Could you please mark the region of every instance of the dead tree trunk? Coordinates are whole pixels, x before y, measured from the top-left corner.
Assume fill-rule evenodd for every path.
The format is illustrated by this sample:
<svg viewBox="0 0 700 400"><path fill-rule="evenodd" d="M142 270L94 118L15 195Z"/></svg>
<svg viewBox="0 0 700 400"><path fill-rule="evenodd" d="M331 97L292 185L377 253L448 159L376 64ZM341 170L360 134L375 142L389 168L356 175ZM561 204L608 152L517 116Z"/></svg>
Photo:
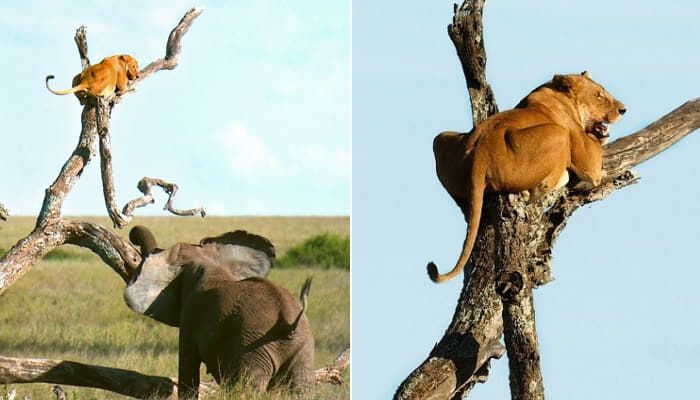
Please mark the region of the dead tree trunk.
<svg viewBox="0 0 700 400"><path fill-rule="evenodd" d="M527 204L515 195L491 195L486 197L477 242L465 271L472 271L471 275L465 274L463 288L452 321L443 336L424 361L400 384L394 399L459 399L467 396L476 382L485 382L488 376L490 359L500 358L507 349L509 359L511 394L512 399L544 399L544 387L539 365L539 354L531 290L552 280L550 262L554 242L573 212L584 204L604 199L615 190L636 182L639 178L629 169L664 150L700 126L700 98L688 102L640 131L617 140L604 147L603 182L594 188L581 184L562 188L532 204ZM482 12L485 0L474 0L455 7L453 22L448 28L448 33L455 46L464 71L472 104L472 114L475 125L498 110L493 93L485 78L486 56L483 43ZM504 333L505 349L499 340Z"/></svg>

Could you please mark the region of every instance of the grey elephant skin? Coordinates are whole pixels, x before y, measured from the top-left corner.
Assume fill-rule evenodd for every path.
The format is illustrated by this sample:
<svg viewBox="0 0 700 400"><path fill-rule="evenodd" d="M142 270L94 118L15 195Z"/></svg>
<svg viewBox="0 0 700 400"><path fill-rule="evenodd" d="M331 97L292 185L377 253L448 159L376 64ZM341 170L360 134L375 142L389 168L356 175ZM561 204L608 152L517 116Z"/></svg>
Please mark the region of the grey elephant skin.
<svg viewBox="0 0 700 400"><path fill-rule="evenodd" d="M239 259L244 261L246 271L265 270L250 260L265 263L266 257L260 255L259 249L245 250L247 246L229 247L235 234L231 233L204 240L198 245L179 243L165 250L155 249L155 239L152 243L136 240L144 255L143 261L124 292L124 299L131 309L170 325L180 327L178 388L179 398L197 397L199 382L199 366L203 362L218 384L229 380L233 383L241 380L261 391L284 388L302 392L311 391L314 383L313 359L314 345L312 333L305 315L306 300L310 286L310 279L305 283L300 296L301 303L286 290L264 278L256 277L239 280L234 267Z"/></svg>

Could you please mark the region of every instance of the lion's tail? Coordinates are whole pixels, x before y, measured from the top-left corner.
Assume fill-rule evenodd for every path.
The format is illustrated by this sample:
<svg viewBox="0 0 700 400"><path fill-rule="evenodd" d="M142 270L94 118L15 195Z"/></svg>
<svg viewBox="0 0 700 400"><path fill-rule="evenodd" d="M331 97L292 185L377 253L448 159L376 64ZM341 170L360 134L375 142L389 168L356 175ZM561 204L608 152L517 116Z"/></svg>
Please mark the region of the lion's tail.
<svg viewBox="0 0 700 400"><path fill-rule="evenodd" d="M46 86L49 91L55 94L60 95L64 95L74 93L83 90L84 88L79 85L79 86L74 87L64 90L55 90L51 88L49 84L49 80L54 79L54 75L47 75L46 78Z"/></svg>
<svg viewBox="0 0 700 400"><path fill-rule="evenodd" d="M471 202L469 207L468 226L466 236L460 256L454 268L449 272L445 274L439 274L436 265L431 261L427 266L427 271L431 280L436 283L441 283L451 279L460 273L464 268L471 254L475 243L479 228L482 209L483 204L484 188L476 189L472 183L471 196Z"/></svg>

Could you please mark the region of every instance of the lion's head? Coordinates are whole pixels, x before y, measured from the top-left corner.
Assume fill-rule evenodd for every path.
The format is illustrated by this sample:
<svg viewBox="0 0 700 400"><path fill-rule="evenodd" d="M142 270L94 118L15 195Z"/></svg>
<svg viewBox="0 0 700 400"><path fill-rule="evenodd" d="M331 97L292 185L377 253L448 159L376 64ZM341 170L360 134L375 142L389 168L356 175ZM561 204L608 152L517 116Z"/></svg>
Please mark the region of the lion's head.
<svg viewBox="0 0 700 400"><path fill-rule="evenodd" d="M590 75L586 70L579 75L575 74L569 75L554 75L552 82L552 86L557 90L566 94L573 102L577 108L585 128L586 133L595 136L601 143L605 143L609 137L608 128L607 124L613 123L619 120L626 111L625 105L611 95L600 85L591 79Z"/></svg>
<svg viewBox="0 0 700 400"><path fill-rule="evenodd" d="M140 75L139 74L138 62L130 55L120 55L119 58L120 62L122 62L128 79L131 80L138 79Z"/></svg>

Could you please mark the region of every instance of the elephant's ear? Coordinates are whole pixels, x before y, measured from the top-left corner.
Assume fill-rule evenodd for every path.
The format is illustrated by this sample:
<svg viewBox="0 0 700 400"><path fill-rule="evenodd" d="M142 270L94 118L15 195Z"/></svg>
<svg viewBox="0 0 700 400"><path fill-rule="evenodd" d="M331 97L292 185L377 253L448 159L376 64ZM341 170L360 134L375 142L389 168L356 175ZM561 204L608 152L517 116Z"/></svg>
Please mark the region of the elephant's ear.
<svg viewBox="0 0 700 400"><path fill-rule="evenodd" d="M229 270L235 278L239 280L251 277L266 277L274 264L275 254L275 250L274 246L267 238L241 230L232 232L228 232L218 236L203 239L199 244L207 253L211 252L212 256L217 264Z"/></svg>
<svg viewBox="0 0 700 400"><path fill-rule="evenodd" d="M172 326L180 326L181 296L181 284L180 273L183 266L175 261L181 245L175 245L169 249L149 254L143 261L124 291L124 299L128 306L135 312L146 315L156 320Z"/></svg>

